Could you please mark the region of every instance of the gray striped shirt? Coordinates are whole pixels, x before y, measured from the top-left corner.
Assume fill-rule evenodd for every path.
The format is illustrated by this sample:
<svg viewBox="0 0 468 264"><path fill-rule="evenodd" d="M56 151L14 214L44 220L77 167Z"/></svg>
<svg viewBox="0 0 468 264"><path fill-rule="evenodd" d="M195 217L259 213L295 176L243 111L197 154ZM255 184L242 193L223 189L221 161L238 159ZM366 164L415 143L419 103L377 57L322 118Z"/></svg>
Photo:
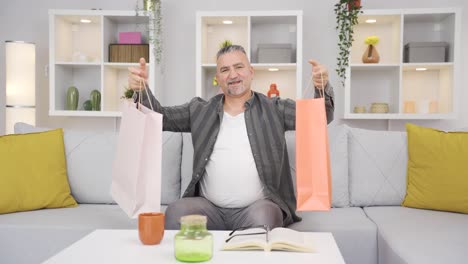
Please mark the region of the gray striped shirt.
<svg viewBox="0 0 468 264"><path fill-rule="evenodd" d="M296 214L296 199L294 193L294 188L291 176L288 155L284 133L288 130L295 130L295 101L289 99L269 98L262 94L253 91L251 98L245 104L245 120L250 144L260 179L264 185L265 195L279 206L283 212L285 226L301 220ZM170 107L162 107L149 90L152 104L156 112L163 114L163 130L178 132L191 132L194 149L194 156L192 180L185 191L183 197L199 196L199 180L205 173L205 168L212 152L217 138L224 112L223 108L224 98L223 94L216 95L207 101L198 97L183 105ZM326 113L328 122L332 122L334 110L333 89L328 83L325 90ZM145 93L143 93L143 104L149 107L149 101ZM317 89L314 97L318 97Z"/></svg>

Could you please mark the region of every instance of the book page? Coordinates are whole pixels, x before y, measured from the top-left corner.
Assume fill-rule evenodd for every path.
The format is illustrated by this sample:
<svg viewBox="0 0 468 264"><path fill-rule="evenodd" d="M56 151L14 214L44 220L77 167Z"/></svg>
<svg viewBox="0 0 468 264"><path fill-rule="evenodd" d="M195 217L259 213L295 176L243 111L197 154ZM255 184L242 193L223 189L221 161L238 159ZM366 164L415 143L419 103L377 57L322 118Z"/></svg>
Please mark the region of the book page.
<svg viewBox="0 0 468 264"><path fill-rule="evenodd" d="M269 247L273 250L299 251L304 252L313 252L313 248L309 241L306 241L304 234L298 231L286 228L275 228L270 232L269 237Z"/></svg>
<svg viewBox="0 0 468 264"><path fill-rule="evenodd" d="M255 233L265 233L266 231L260 228L254 228L250 229L236 232L232 235L238 235L229 240L228 242L223 244L223 250L262 250L267 247L266 238L266 234L254 234ZM255 235L246 235L248 234L253 234ZM230 237L226 237L227 240Z"/></svg>

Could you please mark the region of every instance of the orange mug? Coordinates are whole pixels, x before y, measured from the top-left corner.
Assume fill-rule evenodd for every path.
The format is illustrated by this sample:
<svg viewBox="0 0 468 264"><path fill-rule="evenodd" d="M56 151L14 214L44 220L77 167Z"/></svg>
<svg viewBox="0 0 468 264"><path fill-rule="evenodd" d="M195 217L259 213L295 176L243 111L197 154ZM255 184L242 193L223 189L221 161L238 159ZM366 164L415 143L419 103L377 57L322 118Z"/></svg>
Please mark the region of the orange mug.
<svg viewBox="0 0 468 264"><path fill-rule="evenodd" d="M152 212L148 213L143 213L139 214L138 219L138 228L140 241L145 245L155 245L160 243L164 235L164 228L165 224L164 217L165 217L163 213L155 213Z"/></svg>

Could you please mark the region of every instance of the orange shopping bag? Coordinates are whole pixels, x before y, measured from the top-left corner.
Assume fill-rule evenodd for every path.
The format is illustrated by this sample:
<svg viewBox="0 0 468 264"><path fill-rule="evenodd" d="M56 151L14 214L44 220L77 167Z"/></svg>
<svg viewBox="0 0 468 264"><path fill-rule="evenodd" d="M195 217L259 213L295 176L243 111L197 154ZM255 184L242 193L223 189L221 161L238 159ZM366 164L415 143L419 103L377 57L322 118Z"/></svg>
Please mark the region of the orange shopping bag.
<svg viewBox="0 0 468 264"><path fill-rule="evenodd" d="M327 122L325 106L325 99L323 97L312 99L298 99L296 102L296 174L297 208L298 211L317 211L329 210L331 206L331 175L327 126Z"/></svg>

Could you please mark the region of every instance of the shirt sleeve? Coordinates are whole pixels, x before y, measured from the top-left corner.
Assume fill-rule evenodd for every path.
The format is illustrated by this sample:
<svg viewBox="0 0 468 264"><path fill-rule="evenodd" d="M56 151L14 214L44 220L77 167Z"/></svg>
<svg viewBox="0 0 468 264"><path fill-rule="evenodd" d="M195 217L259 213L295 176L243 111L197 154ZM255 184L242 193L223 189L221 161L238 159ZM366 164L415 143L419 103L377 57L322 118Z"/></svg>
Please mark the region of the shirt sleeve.
<svg viewBox="0 0 468 264"><path fill-rule="evenodd" d="M139 102L139 98L141 95L141 101L144 106L153 110L163 115L163 131L184 132L190 132L190 103L183 104L178 106L166 107L161 106L160 102L155 98L150 89L146 89L146 91L142 92L136 92L134 95L134 102ZM148 91L148 94L145 92Z"/></svg>
<svg viewBox="0 0 468 264"><path fill-rule="evenodd" d="M284 122L284 130L295 130L296 116L296 102L290 99L279 99L276 103L280 114L282 114ZM325 103L327 122L328 124L333 121L334 117L334 96L333 87L328 83L325 87L324 92L325 90ZM321 97L319 89L315 88L315 93L314 97L317 98Z"/></svg>
<svg viewBox="0 0 468 264"><path fill-rule="evenodd" d="M326 110L327 122L328 124L332 122L334 118L334 108L335 110L334 103L334 93L333 88L330 84L330 82L328 82L324 89L325 93L324 92L325 98L325 104ZM321 97L321 94L319 89L315 88L315 92L314 97L317 98Z"/></svg>

